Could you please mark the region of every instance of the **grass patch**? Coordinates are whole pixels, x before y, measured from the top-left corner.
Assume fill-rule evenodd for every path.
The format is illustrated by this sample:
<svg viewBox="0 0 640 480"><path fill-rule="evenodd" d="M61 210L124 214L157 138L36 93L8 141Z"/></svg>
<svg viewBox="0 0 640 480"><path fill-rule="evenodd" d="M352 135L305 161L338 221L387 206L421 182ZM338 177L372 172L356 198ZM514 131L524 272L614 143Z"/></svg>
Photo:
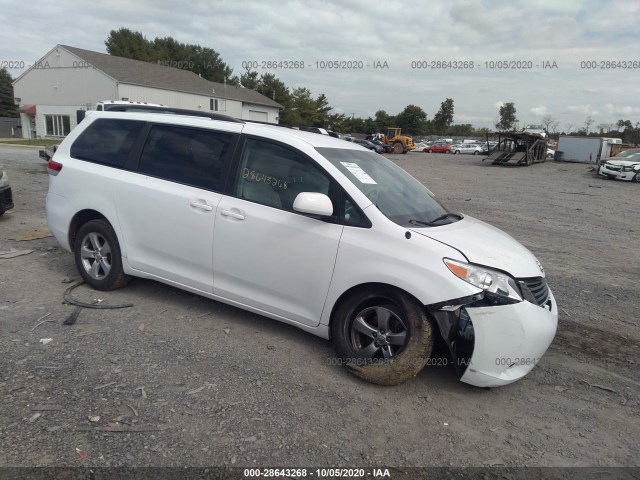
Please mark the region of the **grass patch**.
<svg viewBox="0 0 640 480"><path fill-rule="evenodd" d="M23 145L39 146L56 145L61 143L62 139L31 139L33 140L25 139L4 139L0 141L0 144Z"/></svg>

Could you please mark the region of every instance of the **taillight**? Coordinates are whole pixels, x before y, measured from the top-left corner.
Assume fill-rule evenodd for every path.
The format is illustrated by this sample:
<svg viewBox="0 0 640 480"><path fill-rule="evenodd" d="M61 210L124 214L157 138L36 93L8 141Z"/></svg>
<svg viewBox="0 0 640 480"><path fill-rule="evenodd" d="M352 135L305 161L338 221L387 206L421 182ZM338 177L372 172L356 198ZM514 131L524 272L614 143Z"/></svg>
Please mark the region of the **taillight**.
<svg viewBox="0 0 640 480"><path fill-rule="evenodd" d="M55 161L51 158L48 162L48 164L47 169L49 174L54 176L58 175L60 171L61 171L63 166L62 164Z"/></svg>

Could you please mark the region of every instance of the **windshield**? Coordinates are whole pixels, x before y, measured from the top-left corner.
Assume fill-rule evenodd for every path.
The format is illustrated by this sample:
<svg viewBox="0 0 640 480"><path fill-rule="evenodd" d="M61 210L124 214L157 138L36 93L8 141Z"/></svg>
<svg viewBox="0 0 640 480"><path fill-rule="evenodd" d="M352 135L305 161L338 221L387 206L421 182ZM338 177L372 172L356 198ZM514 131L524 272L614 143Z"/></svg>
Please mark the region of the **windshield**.
<svg viewBox="0 0 640 480"><path fill-rule="evenodd" d="M636 160L640 157L640 151L636 150L627 150L619 153L614 157L617 158L623 158L631 160L631 159ZM634 158L629 158L632 157Z"/></svg>
<svg viewBox="0 0 640 480"><path fill-rule="evenodd" d="M446 223L451 223L460 219L459 215L447 216L448 211L439 203L428 189L402 169L386 158L373 152L347 149L325 148L319 148L315 149L335 166L388 218L396 224L406 227L442 225Z"/></svg>

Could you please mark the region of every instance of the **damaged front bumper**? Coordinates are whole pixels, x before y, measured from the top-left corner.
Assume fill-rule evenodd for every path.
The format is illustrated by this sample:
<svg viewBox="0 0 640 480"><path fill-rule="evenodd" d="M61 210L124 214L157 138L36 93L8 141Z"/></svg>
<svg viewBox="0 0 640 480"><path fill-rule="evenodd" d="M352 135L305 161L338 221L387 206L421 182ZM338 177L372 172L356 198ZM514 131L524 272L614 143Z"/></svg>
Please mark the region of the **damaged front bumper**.
<svg viewBox="0 0 640 480"><path fill-rule="evenodd" d="M525 300L516 303L492 305L484 299L482 294L455 302L450 305L440 305L428 307L429 311L435 318L452 355L461 381L480 387L492 387L506 385L523 377L532 370L546 351L554 338L557 328L558 311L555 299L550 289L545 285L548 294L541 305Z"/></svg>

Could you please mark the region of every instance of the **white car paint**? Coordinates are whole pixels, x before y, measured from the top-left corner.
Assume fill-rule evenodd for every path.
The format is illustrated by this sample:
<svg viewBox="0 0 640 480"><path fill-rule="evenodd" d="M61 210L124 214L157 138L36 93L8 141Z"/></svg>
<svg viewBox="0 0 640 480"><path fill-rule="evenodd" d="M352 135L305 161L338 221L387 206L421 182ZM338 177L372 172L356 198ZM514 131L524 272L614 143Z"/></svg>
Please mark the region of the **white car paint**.
<svg viewBox="0 0 640 480"><path fill-rule="evenodd" d="M544 273L539 269L535 256L521 244L502 231L486 223L467 215L463 220L447 225L428 228L415 228L414 231L451 246L462 252L469 262L504 271L518 278L524 278L540 276L544 277Z"/></svg>
<svg viewBox="0 0 640 480"><path fill-rule="evenodd" d="M508 306L506 311L504 306L473 308L466 309L474 325L475 337L474 351L469 364L461 380L464 382L483 387L505 385L520 379L534 368L551 343L556 333L558 314L556 303L552 293L550 293L551 306L548 310L525 301Z"/></svg>
<svg viewBox="0 0 640 480"><path fill-rule="evenodd" d="M70 251L69 232L72 217L84 208L98 211L112 224L122 250L124 273L156 280L282 321L328 339L332 312L339 299L352 288L365 283L385 283L406 291L428 308L441 311L465 305L475 330L476 342L470 363L461 380L476 386L497 386L516 381L531 370L551 343L557 327L557 307L550 291L550 304L541 306L522 300L506 305L480 306L468 299L482 297L483 289L454 276L442 260L447 258L500 270L516 278L545 277L534 255L507 234L472 217L438 227L403 227L389 220L349 178L316 150L316 146L367 152L363 147L328 136L260 124L214 121L204 118L162 114L95 112L63 141L53 160L64 165L60 175L51 176L46 206L48 226L61 245ZM359 228L327 222L237 198L72 158L69 146L93 121L104 117L149 120L161 123L234 131L283 142L311 157L345 189L371 222L371 228ZM500 359L526 359L515 366ZM180 219L179 227L171 219Z"/></svg>

